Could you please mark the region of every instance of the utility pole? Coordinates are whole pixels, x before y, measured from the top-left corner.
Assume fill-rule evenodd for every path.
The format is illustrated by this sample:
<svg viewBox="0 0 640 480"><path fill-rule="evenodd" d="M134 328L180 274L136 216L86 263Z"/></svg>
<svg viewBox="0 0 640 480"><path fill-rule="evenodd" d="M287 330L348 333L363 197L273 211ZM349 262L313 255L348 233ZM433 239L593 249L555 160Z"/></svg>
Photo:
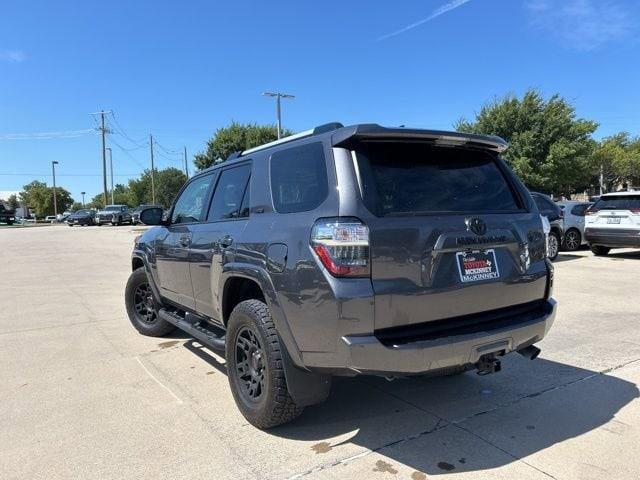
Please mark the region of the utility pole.
<svg viewBox="0 0 640 480"><path fill-rule="evenodd" d="M603 195L604 172L603 166L602 163L600 167L599 184L599 192L600 196Z"/></svg>
<svg viewBox="0 0 640 480"><path fill-rule="evenodd" d="M56 187L55 170L55 166L60 162L56 161L51 161L52 165L53 183L53 192L54 210L54 214L57 218L57 204Z"/></svg>
<svg viewBox="0 0 640 480"><path fill-rule="evenodd" d="M82 198L82 203L84 209L85 207L85 196L86 192L82 191L84 192L81 192Z"/></svg>
<svg viewBox="0 0 640 480"><path fill-rule="evenodd" d="M188 165L187 154L187 150L185 145L184 147L184 162L185 174L189 179Z"/></svg>
<svg viewBox="0 0 640 480"><path fill-rule="evenodd" d="M105 149L109 151L109 159L110 177L111 183L110 181L111 191L111 205L115 204L114 199L114 180L113 173L112 152L112 148L108 147Z"/></svg>
<svg viewBox="0 0 640 480"><path fill-rule="evenodd" d="M276 105L277 127L277 138L280 139L282 134L281 115L281 98L290 99L294 99L295 97L294 95L277 92L264 92L263 96L276 97Z"/></svg>
<svg viewBox="0 0 640 480"><path fill-rule="evenodd" d="M152 204L156 205L155 194L155 184L154 177L155 173L154 162L153 138L151 134L150 133L150 152L151 170L151 174L152 196Z"/></svg>
<svg viewBox="0 0 640 480"><path fill-rule="evenodd" d="M106 134L110 133L105 125L105 115L112 112L110 110L106 111L102 110L91 115L95 115L99 114L101 117L101 127L98 127L101 133L102 141L103 179L103 202L105 206L107 203L107 179L106 156Z"/></svg>

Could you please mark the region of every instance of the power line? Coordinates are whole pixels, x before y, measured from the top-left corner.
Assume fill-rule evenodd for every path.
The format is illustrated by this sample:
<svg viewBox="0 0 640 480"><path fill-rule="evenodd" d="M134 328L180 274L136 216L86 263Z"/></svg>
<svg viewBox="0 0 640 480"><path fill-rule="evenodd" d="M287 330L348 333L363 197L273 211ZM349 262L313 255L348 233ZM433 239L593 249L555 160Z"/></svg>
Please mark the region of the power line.
<svg viewBox="0 0 640 480"><path fill-rule="evenodd" d="M18 176L41 177L52 177L52 173L0 173L0 176ZM101 177L101 174L62 174L56 173L56 177ZM139 173L130 173L128 174L123 174L113 175L116 177L130 177L139 175Z"/></svg>
<svg viewBox="0 0 640 480"><path fill-rule="evenodd" d="M0 140L41 140L54 139L75 138L96 133L96 129L85 129L81 130L60 131L46 132L24 133L12 133L0 134Z"/></svg>
<svg viewBox="0 0 640 480"><path fill-rule="evenodd" d="M147 167L137 159L130 154L128 150L123 147L117 142L112 138L111 139L111 143L113 144L125 153L126 156L132 160L144 171Z"/></svg>
<svg viewBox="0 0 640 480"><path fill-rule="evenodd" d="M129 141L140 148L144 148L148 147L148 143L144 139L139 141L134 139L128 135L116 117L114 112L112 110L111 115L115 123L117 128L114 127L114 131L115 130Z"/></svg>

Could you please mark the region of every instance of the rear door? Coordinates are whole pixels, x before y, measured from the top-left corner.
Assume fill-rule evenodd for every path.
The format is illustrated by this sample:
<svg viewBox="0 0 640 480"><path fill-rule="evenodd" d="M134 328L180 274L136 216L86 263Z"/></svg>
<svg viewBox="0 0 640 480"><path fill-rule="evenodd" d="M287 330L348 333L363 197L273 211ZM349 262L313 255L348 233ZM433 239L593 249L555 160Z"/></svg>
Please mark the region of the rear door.
<svg viewBox="0 0 640 480"><path fill-rule="evenodd" d="M190 249L190 268L194 291L196 311L214 319L221 319L221 303L219 281L226 264L234 261L236 246L247 223L250 207L250 194L249 181L251 169L250 162L223 169L220 173L205 223L193 227L193 238Z"/></svg>
<svg viewBox="0 0 640 480"><path fill-rule="evenodd" d="M504 165L488 151L436 146L419 142L364 142L355 150L364 202L372 216L365 220L370 229L371 263L372 281L375 294L375 328L380 329L418 324L490 311L543 299L546 287L542 226L538 213L526 211L524 198Z"/></svg>
<svg viewBox="0 0 640 480"><path fill-rule="evenodd" d="M215 179L214 173L195 178L183 189L175 203L171 216L170 224L166 229L164 238L159 239L156 245L156 263L160 290L162 296L188 309L195 309L195 302L189 264L189 251L192 240L193 228L203 221L205 214L211 188Z"/></svg>

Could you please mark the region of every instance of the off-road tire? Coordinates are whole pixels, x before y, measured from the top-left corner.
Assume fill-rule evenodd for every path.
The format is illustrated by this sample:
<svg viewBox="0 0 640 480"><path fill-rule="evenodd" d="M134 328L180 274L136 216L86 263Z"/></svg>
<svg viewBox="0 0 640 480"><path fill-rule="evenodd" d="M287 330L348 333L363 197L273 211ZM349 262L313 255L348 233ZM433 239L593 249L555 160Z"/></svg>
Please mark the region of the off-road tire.
<svg viewBox="0 0 640 480"><path fill-rule="evenodd" d="M247 300L238 304L231 313L226 332L226 357L227 373L232 393L237 406L249 423L260 429L268 429L292 421L302 413L303 408L295 404L288 391L284 368L283 348L266 303L258 300ZM246 332L255 336L259 343L262 362L264 387L257 398L250 398L250 394L244 390L241 374L238 370L238 337Z"/></svg>
<svg viewBox="0 0 640 480"><path fill-rule="evenodd" d="M590 247L593 254L597 256L607 256L611 248L602 246L597 245L593 245Z"/></svg>
<svg viewBox="0 0 640 480"><path fill-rule="evenodd" d="M146 319L141 315L136 307L137 303L136 293L139 287L142 291L145 286L149 288L149 282L144 267L140 267L132 272L128 280L125 290L125 303L129 319L136 330L143 335L155 337L161 337L170 333L175 330L175 326L159 318L154 306L155 315L150 319Z"/></svg>

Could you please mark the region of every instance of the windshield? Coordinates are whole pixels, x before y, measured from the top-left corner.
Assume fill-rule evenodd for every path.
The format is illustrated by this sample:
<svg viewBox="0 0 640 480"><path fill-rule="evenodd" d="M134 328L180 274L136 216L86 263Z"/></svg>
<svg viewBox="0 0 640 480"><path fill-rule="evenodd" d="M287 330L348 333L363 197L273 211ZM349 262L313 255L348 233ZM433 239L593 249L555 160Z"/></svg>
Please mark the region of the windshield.
<svg viewBox="0 0 640 480"><path fill-rule="evenodd" d="M628 210L635 211L640 210L640 194L633 195L621 195L603 196L591 207L590 211L607 210Z"/></svg>
<svg viewBox="0 0 640 480"><path fill-rule="evenodd" d="M120 211L121 209L121 207L119 206L108 206L103 210L108 211Z"/></svg>
<svg viewBox="0 0 640 480"><path fill-rule="evenodd" d="M74 213L77 215L84 215L89 214L92 212L89 210L78 210L78 211Z"/></svg>
<svg viewBox="0 0 640 480"><path fill-rule="evenodd" d="M370 210L378 216L435 213L466 213L470 212L501 213L519 211L519 206L507 180L497 163L494 155L484 151L437 147L426 143L416 142L364 142L356 149L364 200Z"/></svg>

